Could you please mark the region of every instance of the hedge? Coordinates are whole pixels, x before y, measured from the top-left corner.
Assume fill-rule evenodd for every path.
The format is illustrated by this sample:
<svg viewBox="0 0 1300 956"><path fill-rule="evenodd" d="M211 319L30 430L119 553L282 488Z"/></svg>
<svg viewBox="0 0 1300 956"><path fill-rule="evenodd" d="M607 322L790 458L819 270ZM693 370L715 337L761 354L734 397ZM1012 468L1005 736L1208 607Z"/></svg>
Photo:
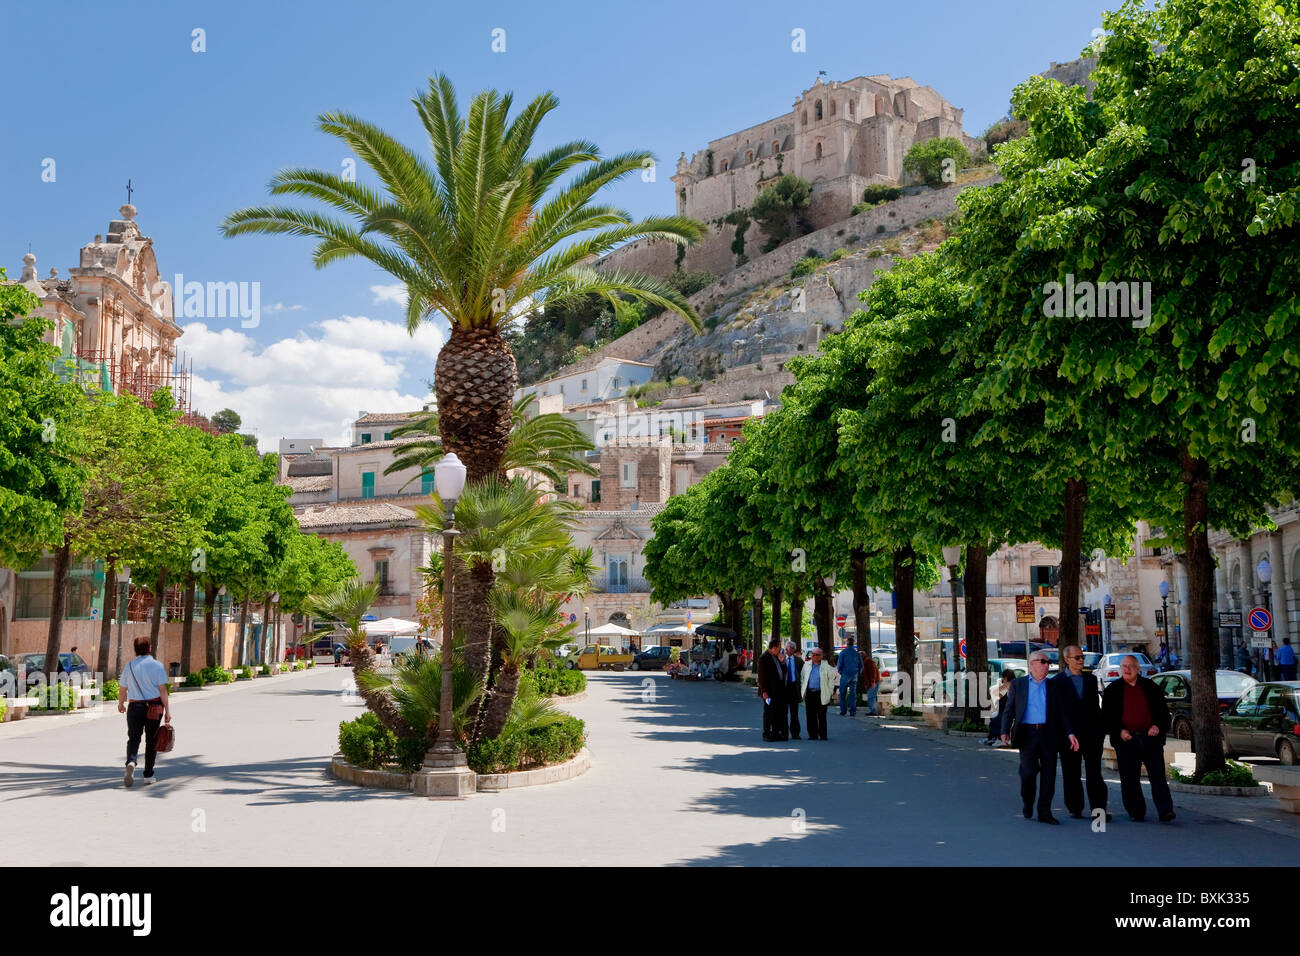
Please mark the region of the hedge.
<svg viewBox="0 0 1300 956"><path fill-rule="evenodd" d="M563 720L532 731L510 737L484 741L470 749L467 755L469 765L477 774L502 773L561 763L573 758L581 749L585 741L585 723L576 717L566 716Z"/></svg>

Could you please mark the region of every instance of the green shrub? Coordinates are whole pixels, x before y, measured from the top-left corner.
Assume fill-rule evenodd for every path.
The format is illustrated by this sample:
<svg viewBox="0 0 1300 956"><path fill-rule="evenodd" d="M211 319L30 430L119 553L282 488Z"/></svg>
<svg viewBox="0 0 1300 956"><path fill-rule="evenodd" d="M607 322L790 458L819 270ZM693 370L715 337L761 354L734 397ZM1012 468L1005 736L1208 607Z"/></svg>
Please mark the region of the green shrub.
<svg viewBox="0 0 1300 956"><path fill-rule="evenodd" d="M1238 761L1228 760L1226 770L1207 773L1200 781L1181 772L1176 766L1170 766L1171 777L1179 782L1205 786L1250 788L1259 786L1259 782L1255 780L1249 766Z"/></svg>
<svg viewBox="0 0 1300 956"><path fill-rule="evenodd" d="M867 203L879 203L892 201L899 198L902 194L901 188L879 183L874 183L867 186L864 190L862 200Z"/></svg>
<svg viewBox="0 0 1300 956"><path fill-rule="evenodd" d="M248 666L244 666L240 671L238 675L238 680L245 680L252 679L254 675L253 669Z"/></svg>
<svg viewBox="0 0 1300 956"><path fill-rule="evenodd" d="M116 701L120 690L120 685L118 681L106 678L101 687L97 689L96 696L101 700L105 702Z"/></svg>
<svg viewBox="0 0 1300 956"><path fill-rule="evenodd" d="M74 689L71 684L61 682L50 685L42 685L35 689L36 704L33 709L38 710L70 710L75 708L76 696ZM28 696L34 696L30 691Z"/></svg>
<svg viewBox="0 0 1300 956"><path fill-rule="evenodd" d="M221 684L233 682L235 678L233 672L227 671L220 667L214 666L204 668L199 672L205 684L206 683Z"/></svg>
<svg viewBox="0 0 1300 956"><path fill-rule="evenodd" d="M521 733L481 742L470 749L467 756L470 767L477 773L502 773L565 762L576 755L585 742L585 724L580 719L566 715L556 722Z"/></svg>
<svg viewBox="0 0 1300 956"><path fill-rule="evenodd" d="M0 698L0 721L3 721L8 708L3 698Z"/></svg>
<svg viewBox="0 0 1300 956"><path fill-rule="evenodd" d="M367 712L351 722L340 722L339 739L339 748L346 760L353 765L370 769L379 769L392 760L397 753L397 736L382 725L373 713Z"/></svg>
<svg viewBox="0 0 1300 956"><path fill-rule="evenodd" d="M849 250L845 248L841 247L834 250L829 257L829 262L834 262L839 260L849 254Z"/></svg>
<svg viewBox="0 0 1300 956"><path fill-rule="evenodd" d="M965 720L951 729L956 732L969 732L973 733L977 732L982 733L987 732L988 728L986 724L980 720L971 721L969 720Z"/></svg>
<svg viewBox="0 0 1300 956"><path fill-rule="evenodd" d="M904 158L903 167L906 172L920 177L929 186L940 186L955 181L955 173L963 169L970 164L970 155L960 141L954 138L946 137L914 144ZM944 179L945 170L952 172L954 179Z"/></svg>
<svg viewBox="0 0 1300 956"><path fill-rule="evenodd" d="M414 773L421 768L429 746L426 741L418 738L404 738L397 738L394 757L399 771L406 773Z"/></svg>
<svg viewBox="0 0 1300 956"><path fill-rule="evenodd" d="M190 687L203 687L205 683L205 679L202 672L191 672L184 677L183 686Z"/></svg>
<svg viewBox="0 0 1300 956"><path fill-rule="evenodd" d="M522 749L517 738L499 738L483 741L471 748L467 756L468 765L477 773L507 773L518 769L522 755Z"/></svg>
<svg viewBox="0 0 1300 956"><path fill-rule="evenodd" d="M921 716L920 712L906 705L900 705L892 708L889 716L904 718L911 718Z"/></svg>
<svg viewBox="0 0 1300 956"><path fill-rule="evenodd" d="M791 278L797 278L814 273L817 268L825 263L825 260L818 256L812 255L807 255L796 262L793 267L791 273Z"/></svg>

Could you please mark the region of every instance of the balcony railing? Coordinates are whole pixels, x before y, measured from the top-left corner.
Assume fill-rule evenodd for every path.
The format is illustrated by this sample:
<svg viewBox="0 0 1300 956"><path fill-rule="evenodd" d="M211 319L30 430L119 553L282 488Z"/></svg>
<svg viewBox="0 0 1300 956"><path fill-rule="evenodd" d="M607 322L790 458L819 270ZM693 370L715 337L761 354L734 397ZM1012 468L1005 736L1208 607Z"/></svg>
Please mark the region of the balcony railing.
<svg viewBox="0 0 1300 956"><path fill-rule="evenodd" d="M650 584L642 578L631 576L620 576L615 578L608 575L600 575L593 578L592 583L593 590L598 593L648 593L652 590Z"/></svg>

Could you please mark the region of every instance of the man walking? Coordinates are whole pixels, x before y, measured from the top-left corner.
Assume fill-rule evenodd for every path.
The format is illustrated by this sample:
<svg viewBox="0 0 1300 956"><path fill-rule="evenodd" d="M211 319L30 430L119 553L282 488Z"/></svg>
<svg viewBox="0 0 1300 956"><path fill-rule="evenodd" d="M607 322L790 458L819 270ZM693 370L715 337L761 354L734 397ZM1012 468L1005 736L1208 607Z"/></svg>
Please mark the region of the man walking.
<svg viewBox="0 0 1300 956"><path fill-rule="evenodd" d="M772 638L769 643L767 651L760 658L758 666L758 693L764 704L763 717L763 739L767 741L778 741L788 739L785 704L783 664L780 654L780 638Z"/></svg>
<svg viewBox="0 0 1300 956"><path fill-rule="evenodd" d="M1069 724L1073 729L1080 745L1076 751L1063 742L1059 746L1065 805L1071 817L1083 819L1084 793L1081 772L1086 769L1088 805L1091 811L1102 810L1107 820L1113 819L1107 811L1108 793L1102 774L1101 755L1104 739L1097 680L1094 675L1083 673L1084 655L1079 645L1069 645L1061 652L1067 669L1051 680L1059 686L1058 693Z"/></svg>
<svg viewBox="0 0 1300 956"><path fill-rule="evenodd" d="M148 783L153 783L157 733L164 718L169 725L171 718L167 673L162 664L152 657L149 638L138 638L133 642L136 655L125 670L119 690L118 711L127 715L128 736L126 760L123 781L125 787L132 787L141 735L145 740L145 765L144 778Z"/></svg>
<svg viewBox="0 0 1300 956"><path fill-rule="evenodd" d="M1121 679L1112 682L1105 690L1102 703L1102 721L1116 753L1121 782L1121 796L1125 809L1135 822L1143 822L1146 816L1146 804L1141 785L1141 768L1145 766L1160 822L1171 822L1175 817L1171 794L1166 780L1163 756L1164 743L1171 721L1163 693L1153 681L1141 676L1137 659L1129 654L1121 662Z"/></svg>
<svg viewBox="0 0 1300 956"><path fill-rule="evenodd" d="M1293 681L1297 679L1297 660L1295 651L1291 643L1290 637L1283 637L1281 646L1277 652L1277 662L1280 672L1280 680L1287 681Z"/></svg>
<svg viewBox="0 0 1300 956"><path fill-rule="evenodd" d="M868 713L872 716L878 716L877 701L877 696L880 683L880 671L873 658L864 656L863 673L861 680L866 692Z"/></svg>
<svg viewBox="0 0 1300 956"><path fill-rule="evenodd" d="M1078 750L1079 744L1068 718L1061 706L1059 687L1047 679L1049 660L1044 652L1036 651L1029 656L1030 674L1013 681L1003 708L1003 720L1011 722L1001 735L1002 744L1019 748L1022 812L1026 819L1033 818L1036 783L1038 792L1037 813L1039 822L1057 826L1060 822L1051 814L1051 804L1055 789L1056 765L1058 741L1066 738L1071 750Z"/></svg>
<svg viewBox="0 0 1300 956"><path fill-rule="evenodd" d="M858 680L863 668L861 656L855 646L855 638L849 637L845 648L839 655L836 665L840 683L840 716L845 716L846 708L849 716L856 716L856 709L858 702Z"/></svg>
<svg viewBox="0 0 1300 956"><path fill-rule="evenodd" d="M803 670L801 689L805 705L808 734L810 740L827 740L827 712L838 678L837 670L823 660L823 651L819 648L814 648L810 653L810 658Z"/></svg>
<svg viewBox="0 0 1300 956"><path fill-rule="evenodd" d="M785 684L784 691L788 712L788 730L791 739L801 739L800 734L801 729L799 717L801 679L804 666L797 644L792 641L787 641L785 647L784 671L783 672Z"/></svg>

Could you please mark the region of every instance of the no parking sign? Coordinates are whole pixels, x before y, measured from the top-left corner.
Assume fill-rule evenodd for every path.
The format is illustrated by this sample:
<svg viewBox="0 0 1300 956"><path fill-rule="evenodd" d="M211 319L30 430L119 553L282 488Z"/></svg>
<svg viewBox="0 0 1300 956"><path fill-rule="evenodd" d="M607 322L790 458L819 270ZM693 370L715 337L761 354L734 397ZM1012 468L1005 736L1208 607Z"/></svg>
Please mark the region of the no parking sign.
<svg viewBox="0 0 1300 956"><path fill-rule="evenodd" d="M1272 626L1273 621L1271 613L1265 608L1261 607L1256 607L1251 609L1248 616L1248 620L1251 627L1254 631L1264 632L1268 631Z"/></svg>

